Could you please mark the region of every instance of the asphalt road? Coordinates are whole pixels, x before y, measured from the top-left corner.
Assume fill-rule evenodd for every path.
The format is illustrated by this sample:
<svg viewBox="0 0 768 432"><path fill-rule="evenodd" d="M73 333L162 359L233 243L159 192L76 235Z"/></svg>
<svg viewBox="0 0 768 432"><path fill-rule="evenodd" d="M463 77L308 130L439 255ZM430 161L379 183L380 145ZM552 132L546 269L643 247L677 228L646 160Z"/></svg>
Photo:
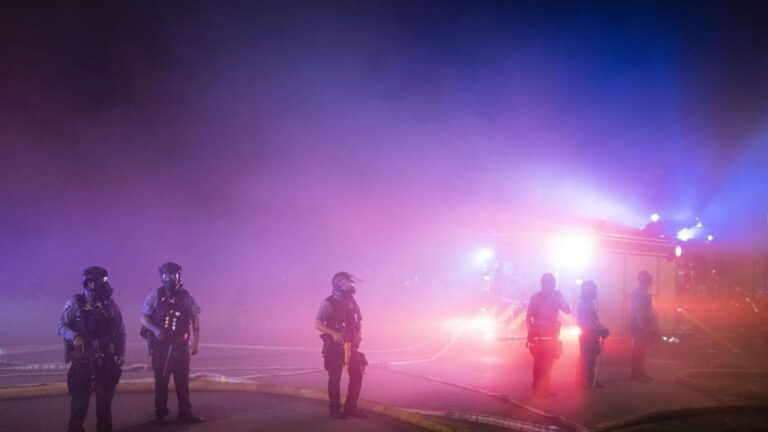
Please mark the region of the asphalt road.
<svg viewBox="0 0 768 432"><path fill-rule="evenodd" d="M484 340L469 334L456 334L448 332L434 336L412 347L379 350L362 346L372 363L366 372L361 398L394 406L446 416L475 416L481 414L495 421L522 422L530 425L592 428L634 417L643 413L689 408L758 403L728 390L729 381L719 383L720 391L712 394L677 384L676 375L686 370L728 365L741 367L740 360L709 345L693 348L656 345L649 356L649 372L656 379L648 384L629 381L624 342L617 338L607 340L605 357L601 361L599 380L605 384L604 389L584 391L575 386L577 342L566 340L564 356L555 364L552 387L557 396L549 399L533 398L530 393L532 359L521 341ZM204 344L200 354L193 358L193 373L213 373L273 385L324 389L326 374L321 369L320 347L292 347ZM246 429L228 425L226 430L268 430L282 424L277 430L302 430L302 418L314 425L310 429L354 427L355 419L346 426L336 425L325 413L325 404L319 401L292 401L278 409L272 399L279 396L239 395L193 393L193 404L201 414L216 422L236 422ZM0 354L0 387L26 383L63 382L64 376L60 345L37 347L6 347ZM151 407L151 394L120 395L115 408L122 427L152 427L145 424L147 407ZM139 365L147 362L142 343L129 344L128 364ZM0 402L3 413L22 411L25 401ZM124 374L124 379L150 377L151 372L138 366ZM402 427L395 421L375 420L385 429L358 429L363 430L400 430L386 427ZM60 423L66 421L66 410L49 413ZM476 423L471 430L497 430L484 423ZM54 399L51 404L64 403L64 398ZM740 383L733 380L732 387L740 387Z"/></svg>
<svg viewBox="0 0 768 432"><path fill-rule="evenodd" d="M165 425L156 425L152 416L152 393L118 393L113 403L114 432L191 431L201 432L214 431L242 432L249 431L356 431L363 430L376 432L393 431L415 431L420 429L384 416L372 414L366 419L349 418L341 420L328 417L326 403L307 399L255 393L202 392L195 394L196 413L206 419L204 423L193 425L175 423L175 413L168 417L170 421ZM0 423L5 431L47 431L66 430L69 406L69 400L66 396L16 400L1 402ZM92 405L86 423L86 430L95 430L95 413Z"/></svg>

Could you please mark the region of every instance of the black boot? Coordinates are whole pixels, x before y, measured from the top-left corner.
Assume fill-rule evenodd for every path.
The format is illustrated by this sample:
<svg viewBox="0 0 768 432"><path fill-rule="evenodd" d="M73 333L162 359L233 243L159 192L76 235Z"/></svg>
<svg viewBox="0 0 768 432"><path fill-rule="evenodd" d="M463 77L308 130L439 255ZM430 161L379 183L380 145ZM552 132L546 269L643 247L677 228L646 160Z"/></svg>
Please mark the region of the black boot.
<svg viewBox="0 0 768 432"><path fill-rule="evenodd" d="M195 424L202 423L203 419L200 417L195 415L190 412L186 413L179 414L179 415L177 420L182 423L191 424Z"/></svg>

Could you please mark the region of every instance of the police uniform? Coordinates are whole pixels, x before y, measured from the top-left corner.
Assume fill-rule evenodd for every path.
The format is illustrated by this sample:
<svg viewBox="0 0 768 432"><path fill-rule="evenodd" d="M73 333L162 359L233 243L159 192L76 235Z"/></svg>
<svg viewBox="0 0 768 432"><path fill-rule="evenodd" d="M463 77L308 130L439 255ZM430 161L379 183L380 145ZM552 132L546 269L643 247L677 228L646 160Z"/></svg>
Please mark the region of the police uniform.
<svg viewBox="0 0 768 432"><path fill-rule="evenodd" d="M646 381L651 379L646 373L645 358L649 346L654 342L656 331L656 324L652 309L652 297L649 291L638 287L633 290L630 296L631 317L630 326L630 331L632 335L633 341L631 357L631 373L630 377L634 380Z"/></svg>
<svg viewBox="0 0 768 432"><path fill-rule="evenodd" d="M528 325L528 336L527 345L534 359L532 389L534 394L542 396L549 396L549 386L551 371L555 360L559 358L562 353L562 345L559 340L560 326L558 319L559 312L570 313L570 308L559 291L554 290L554 277L551 277L553 289L549 291L542 290L534 294L530 299L526 315L526 321ZM544 284L544 276L541 283Z"/></svg>
<svg viewBox="0 0 768 432"><path fill-rule="evenodd" d="M166 335L162 341L156 339L152 332L145 332L148 338L155 383L155 416L161 421L169 412L167 407L169 379L173 376L178 403L179 418L187 418L192 417L189 385L190 363L190 350L189 346L190 326L201 312L200 308L189 292L182 287L174 292L162 287L147 295L141 313L149 316L153 324L162 329Z"/></svg>
<svg viewBox="0 0 768 432"><path fill-rule="evenodd" d="M360 324L362 317L358 304L351 295L344 295L336 292L321 303L316 319L327 327L344 335L344 343L334 341L331 335L321 334L323 345L322 353L324 358L324 366L329 375L327 388L329 400L329 410L332 415L342 414L340 398L340 384L342 372L345 364L345 357L348 357L349 382L347 395L344 405L343 414L356 414L357 404L361 389L364 368L367 363L363 354L358 351L360 343ZM345 342L347 346L348 354L345 353Z"/></svg>
<svg viewBox="0 0 768 432"><path fill-rule="evenodd" d="M120 309L110 296L95 298L78 293L66 302L57 326L59 335L63 337L65 344L65 361L71 363L67 376L68 391L71 396L71 405L68 432L84 432L83 423L87 414L91 391L96 393L97 431L112 431L112 422L111 405L114 393L122 371L117 359L124 358L126 339L125 329ZM76 350L73 341L79 336L84 340L83 351Z"/></svg>
<svg viewBox="0 0 768 432"><path fill-rule="evenodd" d="M590 297L582 296L577 305L576 312L577 323L580 330L579 338L581 371L580 375L581 383L584 388L601 387L603 386L595 381L595 377L597 360L601 350L601 346L600 339L608 336L609 332L607 328L601 324L598 317L596 299Z"/></svg>

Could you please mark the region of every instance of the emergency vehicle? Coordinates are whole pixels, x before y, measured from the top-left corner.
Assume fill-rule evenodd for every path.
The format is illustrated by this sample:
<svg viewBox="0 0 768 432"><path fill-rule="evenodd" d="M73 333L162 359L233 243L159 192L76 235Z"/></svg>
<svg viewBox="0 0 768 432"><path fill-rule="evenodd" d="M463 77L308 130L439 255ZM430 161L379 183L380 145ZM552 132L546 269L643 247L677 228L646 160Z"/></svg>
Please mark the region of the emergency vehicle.
<svg viewBox="0 0 768 432"><path fill-rule="evenodd" d="M614 336L627 332L630 315L630 293L637 285L637 273L645 269L654 277L651 289L659 333L671 332L675 325L675 301L677 282L677 259L683 251L675 242L661 238L643 237L640 232L624 233L609 231L583 230L559 227L553 230L502 234L495 236L493 247L479 253L486 260L481 274L485 301L475 327L484 332L487 339L522 339L526 337L525 314L530 296L540 289L540 279L543 273L553 273L558 281L557 287L575 311L582 281L592 279L598 286L598 309L601 322L610 328ZM578 334L574 316L562 315L560 320L563 325L563 338L575 338Z"/></svg>

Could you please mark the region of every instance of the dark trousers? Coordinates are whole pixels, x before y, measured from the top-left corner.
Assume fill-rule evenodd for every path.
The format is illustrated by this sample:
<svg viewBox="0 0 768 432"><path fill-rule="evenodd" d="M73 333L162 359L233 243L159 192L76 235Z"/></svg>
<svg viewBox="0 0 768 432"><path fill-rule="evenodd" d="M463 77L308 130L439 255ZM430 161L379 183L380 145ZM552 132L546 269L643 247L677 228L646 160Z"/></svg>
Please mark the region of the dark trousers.
<svg viewBox="0 0 768 432"><path fill-rule="evenodd" d="M328 380L328 387L329 409L331 413L336 413L341 412L340 389L340 385L344 362L344 349L342 344L333 342L326 342L324 349L324 366L329 375ZM355 411L361 390L363 375L363 368L359 353L352 351L348 367L349 377L349 381L347 395L344 405L344 412L350 413Z"/></svg>
<svg viewBox="0 0 768 432"><path fill-rule="evenodd" d="M587 336L585 337L581 336L579 340L580 344L580 353L581 375L582 385L586 387L591 387L595 381L596 366L598 357L600 353L600 345L599 338Z"/></svg>
<svg viewBox="0 0 768 432"><path fill-rule="evenodd" d="M631 377L636 378L646 376L645 359L646 353L650 344L647 337L642 335L637 335L633 337L633 341L631 357Z"/></svg>
<svg viewBox="0 0 768 432"><path fill-rule="evenodd" d="M91 372L91 364L87 361L78 361L72 363L69 369L67 379L68 389L71 399L70 416L68 426L68 432L84 432L83 424L86 417L93 388L93 380ZM101 366L96 368L99 390L96 394L97 431L102 432L112 431L112 420L111 405L115 390L120 374L120 368L112 361L104 361Z"/></svg>
<svg viewBox="0 0 768 432"><path fill-rule="evenodd" d="M178 410L180 417L191 413L191 406L189 385L190 363L190 354L188 345L182 344L172 346L172 350L169 359L168 354L171 346L163 345L159 345L153 350L152 359L152 366L154 371L155 389L155 415L159 417L163 417L167 415L169 411L167 407L168 397L168 386L171 375L173 377L178 404ZM168 361L168 367L165 375L163 375L167 359Z"/></svg>
<svg viewBox="0 0 768 432"><path fill-rule="evenodd" d="M550 377L554 362L560 355L560 342L557 340L544 340L533 343L529 348L534 358L533 373L533 380L532 389L535 394L543 394L549 391Z"/></svg>

